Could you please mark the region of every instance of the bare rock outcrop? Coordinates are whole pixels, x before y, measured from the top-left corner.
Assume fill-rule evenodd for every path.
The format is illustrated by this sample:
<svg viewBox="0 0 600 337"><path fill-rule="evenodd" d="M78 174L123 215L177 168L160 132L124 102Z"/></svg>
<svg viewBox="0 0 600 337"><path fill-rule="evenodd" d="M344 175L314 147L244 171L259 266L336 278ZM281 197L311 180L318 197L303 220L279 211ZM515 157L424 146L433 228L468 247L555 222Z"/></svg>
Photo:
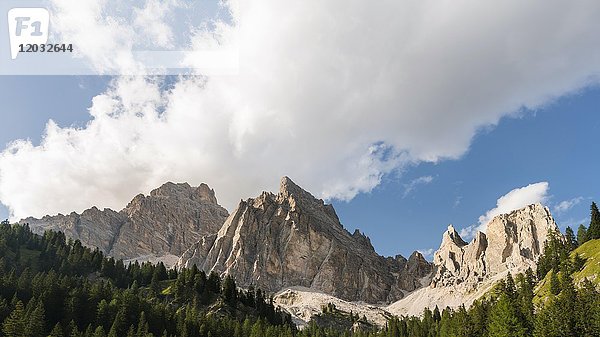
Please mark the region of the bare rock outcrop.
<svg viewBox="0 0 600 337"><path fill-rule="evenodd" d="M537 260L543 252L544 244L548 238L548 231L560 232L548 208L538 203L493 218L487 225L486 233L478 232L470 243L466 243L451 225L443 235L442 243L434 256L435 273L429 286L417 290L386 308L390 312L397 315L420 315L426 307L432 308L436 306L443 308L447 306L454 307L462 305L468 306L487 291L498 281L510 273L515 274L524 272L529 268L535 269Z"/></svg>
<svg viewBox="0 0 600 337"><path fill-rule="evenodd" d="M216 233L228 216L228 212L218 204L214 191L205 184L193 188L187 183L176 184L169 182L152 191L148 196L139 194L119 213L110 209L99 210L95 206L79 214L74 212L67 215L46 216L40 219L30 218L22 219L20 223L28 223L33 231L40 234L47 230L63 231L68 238L80 240L86 246L97 247L105 253L116 258L133 259L148 257L159 257L169 255L178 256L204 236Z"/></svg>
<svg viewBox="0 0 600 337"><path fill-rule="evenodd" d="M434 262L437 271L432 281L431 287L463 284L468 288L475 288L479 283L492 276L509 271L513 273L521 272L530 267L534 269L538 258L543 252L543 244L547 239L548 231L559 232L558 228L548 208L538 203L509 213L496 216L487 225L486 233L478 232L469 244L463 241L451 225L444 234L441 246L434 256Z"/></svg>
<svg viewBox="0 0 600 337"><path fill-rule="evenodd" d="M318 290L343 299L377 303L393 301L403 297L404 293L422 286L421 279L431 272L432 266L419 254L414 254L409 261L401 257L385 258L376 253L367 237L358 231L351 234L343 228L333 207L316 198L298 186L285 176L281 181L279 194L263 192L259 197L241 201L236 210L230 215L216 235L204 237L181 256L178 267L190 267L194 264L206 271L232 275L242 287L253 285L273 293L290 286L299 286Z"/></svg>

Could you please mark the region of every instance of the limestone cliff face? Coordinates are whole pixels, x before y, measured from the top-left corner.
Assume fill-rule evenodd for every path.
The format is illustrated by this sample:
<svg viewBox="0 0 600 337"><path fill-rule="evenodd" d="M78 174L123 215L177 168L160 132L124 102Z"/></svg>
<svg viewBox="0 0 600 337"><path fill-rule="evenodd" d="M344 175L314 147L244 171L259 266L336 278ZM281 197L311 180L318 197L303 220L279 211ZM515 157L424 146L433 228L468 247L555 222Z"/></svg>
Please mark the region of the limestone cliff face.
<svg viewBox="0 0 600 337"><path fill-rule="evenodd" d="M68 215L46 216L40 219L31 218L23 219L20 223L28 223L34 232L42 233L46 230L63 231L67 237L80 240L83 244L92 247L97 247L107 254L117 258L130 259L151 255L156 256L173 255L178 256L203 236L217 232L228 215L227 211L217 203L214 191L205 184L193 188L186 183L176 184L169 182L152 191L149 196L137 195L120 213L109 209L100 210L94 207L79 214L73 212Z"/></svg>
<svg viewBox="0 0 600 337"><path fill-rule="evenodd" d="M509 273L515 274L524 272L530 267L535 270L537 259L542 254L548 231L558 232L558 228L548 209L540 204L532 204L521 209L497 216L488 223L486 233L478 232L470 243L465 243L453 226L449 226L443 237L439 250L434 255L435 272L430 285L417 290L386 308L391 313L398 315L420 315L424 308L447 307L470 306L474 300L485 294L497 282L505 277Z"/></svg>
<svg viewBox="0 0 600 337"><path fill-rule="evenodd" d="M437 271L432 281L432 287L436 287L463 284L468 288L475 288L479 283L492 276L509 271L513 273L521 272L530 267L535 268L535 263L543 251L543 244L547 240L548 230L558 232L558 228L548 209L540 204L533 204L510 213L497 216L488 223L486 233L478 232L469 244L463 241L451 225L445 233L439 250L434 254L434 262Z"/></svg>
<svg viewBox="0 0 600 337"><path fill-rule="evenodd" d="M233 275L241 286L253 285L273 293L289 286L299 286L315 289L348 300L358 300L372 303L393 301L403 297L405 291L411 291L422 286L420 280L431 272L432 266L418 253L413 254L408 261L402 257L385 258L376 254L368 238L356 230L353 235L343 228L332 206L327 205L299 187L288 178L284 177L278 194L263 192L259 197L240 202L238 208L230 215L216 235L205 236L183 254L178 263L179 267L189 267L195 264L203 270Z"/></svg>

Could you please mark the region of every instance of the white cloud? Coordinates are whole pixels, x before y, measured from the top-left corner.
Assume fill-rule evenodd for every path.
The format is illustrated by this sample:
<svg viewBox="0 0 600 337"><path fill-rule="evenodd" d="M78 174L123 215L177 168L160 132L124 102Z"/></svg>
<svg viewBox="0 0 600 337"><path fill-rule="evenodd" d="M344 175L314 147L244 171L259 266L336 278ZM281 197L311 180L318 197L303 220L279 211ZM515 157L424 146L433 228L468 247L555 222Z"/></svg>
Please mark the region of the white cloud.
<svg viewBox="0 0 600 337"><path fill-rule="evenodd" d="M496 207L488 211L478 219L478 225L473 225L462 229L460 232L461 237L466 240L470 240L475 235L478 230L485 233L488 222L498 215L508 213L534 203L545 203L548 198L548 192L549 186L548 182L537 182L539 183L530 184L524 187L514 189L509 192L498 199L497 202Z"/></svg>
<svg viewBox="0 0 600 337"><path fill-rule="evenodd" d="M576 205L585 199L582 197L578 197L571 199L562 201L555 205L554 204L553 210L556 215L558 215L562 214L566 212Z"/></svg>
<svg viewBox="0 0 600 337"><path fill-rule="evenodd" d="M430 176L422 176L420 177L412 180L408 183L404 185L405 190L404 191L403 198L407 196L419 185L423 185L431 183L434 179L434 177Z"/></svg>
<svg viewBox="0 0 600 337"><path fill-rule="evenodd" d="M162 90L158 79L119 78L110 90L94 98L90 111L94 119L83 128L60 127L50 121L42 143L37 147L27 141L16 141L0 155L0 200L9 207L13 218L83 209L92 206L120 208L137 192L145 192L167 180L210 183L225 206L232 208L239 198L251 196L263 189L276 189L278 176L289 175L320 197L349 199L378 185L383 175L411 164L461 157L468 149L472 138L480 128L495 125L503 116L514 116L524 108L534 109L595 82L600 68L600 3L595 1L504 1L493 4L469 1L371 2L352 0L284 2L271 0L242 1L232 12L233 25L216 19L211 29L192 27L190 45L193 50L212 45L231 47L239 51L239 75L181 78L167 91ZM78 49L79 54L100 70L120 69L127 73L138 68L131 56L135 41L145 35L109 8L115 1L78 1L54 0L53 27Z"/></svg>
<svg viewBox="0 0 600 337"><path fill-rule="evenodd" d="M158 46L163 47L171 47L173 44L173 32L170 26L165 22L164 18L170 12L170 7L176 4L172 1L168 1L148 0L143 8L134 8L134 24L143 34L147 38Z"/></svg>
<svg viewBox="0 0 600 337"><path fill-rule="evenodd" d="M435 251L433 248L428 248L430 249L424 249L416 250L420 253L428 260L431 260Z"/></svg>

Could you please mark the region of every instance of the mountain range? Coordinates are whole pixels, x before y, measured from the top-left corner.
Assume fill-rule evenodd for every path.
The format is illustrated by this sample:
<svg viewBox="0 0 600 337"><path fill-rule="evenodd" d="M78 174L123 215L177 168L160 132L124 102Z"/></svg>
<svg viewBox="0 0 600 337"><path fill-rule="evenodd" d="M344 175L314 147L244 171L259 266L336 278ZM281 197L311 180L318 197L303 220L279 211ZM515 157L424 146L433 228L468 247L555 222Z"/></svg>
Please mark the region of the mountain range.
<svg viewBox="0 0 600 337"><path fill-rule="evenodd" d="M274 302L294 315L298 322L310 320L313 315L319 313L323 304L332 303L365 316L375 323L382 324L392 314L420 314L425 307L469 305L509 273L517 273L533 267L543 251L549 230L560 233L549 209L540 204L533 204L507 214L498 215L488 223L486 233L478 232L470 243L464 241L451 224L443 235L440 247L435 253L433 262L429 262L417 251L407 259L402 256L384 257L376 253L368 237L359 231L349 232L342 225L333 207L304 190L287 177L282 177L278 194L264 192L256 197L241 201L231 215L218 203L214 192L206 183L194 188L186 183L167 183L145 195L139 194L121 211L93 207L83 212L23 219L34 232L41 233L47 230L63 231L69 238L80 240L84 245L100 248L107 255L127 260L158 261L179 268L195 266L204 271L233 276L240 287L258 287L274 295Z"/></svg>

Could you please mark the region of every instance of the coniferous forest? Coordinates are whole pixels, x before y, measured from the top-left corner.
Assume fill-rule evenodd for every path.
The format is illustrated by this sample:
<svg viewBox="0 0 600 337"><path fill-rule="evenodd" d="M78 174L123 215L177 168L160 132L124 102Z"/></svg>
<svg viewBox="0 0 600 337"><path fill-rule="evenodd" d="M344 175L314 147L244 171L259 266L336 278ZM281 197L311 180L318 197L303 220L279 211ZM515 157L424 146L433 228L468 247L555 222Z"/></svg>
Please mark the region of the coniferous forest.
<svg viewBox="0 0 600 337"><path fill-rule="evenodd" d="M102 252L82 246L80 242L68 240L60 232L47 232L42 236L33 234L28 227L3 222L0 228L0 308L1 336L25 336L40 337L115 336L139 337L156 336L338 336L409 337L461 336L517 337L600 336L600 293L596 285L600 274L597 261L586 270L586 277L581 276L587 261L579 252L600 251L600 213L594 202L591 208L591 221L588 227L581 225L576 233L568 227L565 234L551 233L535 273L530 269L525 274L509 275L469 308L426 309L420 317L395 317L390 319L384 328L378 329L351 313L341 313L332 305L326 305L316 321L347 319L351 328L341 328L326 324L311 324L299 331L293 323L290 316L274 306L270 297L259 289L239 290L231 277L221 278L215 274L207 275L198 269L168 270L163 264L135 263L125 265L123 261L105 257Z"/></svg>

